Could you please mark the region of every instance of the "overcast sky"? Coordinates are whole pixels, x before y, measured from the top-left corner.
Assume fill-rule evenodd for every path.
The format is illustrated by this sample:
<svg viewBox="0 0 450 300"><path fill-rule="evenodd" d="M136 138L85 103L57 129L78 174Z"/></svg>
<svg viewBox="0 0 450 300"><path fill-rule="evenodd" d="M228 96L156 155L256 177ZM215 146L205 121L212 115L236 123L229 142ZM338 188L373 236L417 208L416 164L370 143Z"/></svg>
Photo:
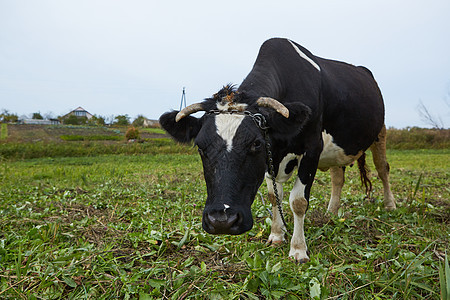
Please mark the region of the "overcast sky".
<svg viewBox="0 0 450 300"><path fill-rule="evenodd" d="M0 0L0 108L22 116L38 111L44 115L50 112L55 116L62 115L79 106L94 114L105 116L128 114L133 120L139 113L156 120L165 111L179 108L182 90L185 86L188 104L202 100L216 92L227 83L240 83L251 69L261 44L270 37L287 37L302 45L316 55L365 66L373 72L385 99L387 126L402 128L408 126L425 126L416 110L420 101L449 128L450 76L450 0L388 0L368 1L364 0L266 1L181 1L131 0L125 1L103 0L50 1Z"/></svg>

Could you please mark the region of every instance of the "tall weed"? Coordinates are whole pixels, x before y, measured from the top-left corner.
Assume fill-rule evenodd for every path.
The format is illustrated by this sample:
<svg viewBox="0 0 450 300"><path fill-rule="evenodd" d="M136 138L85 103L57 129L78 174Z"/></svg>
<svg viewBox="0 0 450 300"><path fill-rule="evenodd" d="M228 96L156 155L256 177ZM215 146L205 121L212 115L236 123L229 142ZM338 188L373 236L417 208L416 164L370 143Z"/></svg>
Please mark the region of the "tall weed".
<svg viewBox="0 0 450 300"><path fill-rule="evenodd" d="M445 253L444 265L440 264L439 269L439 274L440 292L441 300L446 300L450 299L450 268L447 253Z"/></svg>

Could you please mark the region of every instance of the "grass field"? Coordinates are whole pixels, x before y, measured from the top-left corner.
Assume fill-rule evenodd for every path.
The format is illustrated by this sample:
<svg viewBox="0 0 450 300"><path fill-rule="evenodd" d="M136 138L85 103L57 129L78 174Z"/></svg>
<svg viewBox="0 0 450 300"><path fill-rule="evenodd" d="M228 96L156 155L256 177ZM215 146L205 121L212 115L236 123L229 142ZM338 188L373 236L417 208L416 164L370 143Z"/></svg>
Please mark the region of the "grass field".
<svg viewBox="0 0 450 300"><path fill-rule="evenodd" d="M289 243L274 248L265 244L270 231L269 205L257 198L252 208L256 226L251 231L241 236L212 236L201 230L201 215L206 193L200 160L194 149L166 141L142 146L149 154L102 155L93 153L89 156L71 157L52 156L53 148L48 149L50 156L31 159L0 160L0 299L114 299L118 298L161 299L440 299L440 281L439 269L449 248L450 200L449 176L450 172L450 150L390 150L388 156L391 166L392 189L398 203L398 210L386 213L382 207L382 193L380 181L374 178L373 200L365 200L356 167L349 168L342 196L342 208L337 216L330 216L325 211L330 192L329 173L318 172L306 221L306 234L311 261L301 266L288 259ZM291 233L292 219L286 194L284 204ZM72 147L86 147L84 142L63 143L66 152ZM264 196L267 190L264 184L260 190Z"/></svg>
<svg viewBox="0 0 450 300"><path fill-rule="evenodd" d="M7 125L6 123L2 123L1 125L0 123L0 140L5 140L8 136L8 130Z"/></svg>

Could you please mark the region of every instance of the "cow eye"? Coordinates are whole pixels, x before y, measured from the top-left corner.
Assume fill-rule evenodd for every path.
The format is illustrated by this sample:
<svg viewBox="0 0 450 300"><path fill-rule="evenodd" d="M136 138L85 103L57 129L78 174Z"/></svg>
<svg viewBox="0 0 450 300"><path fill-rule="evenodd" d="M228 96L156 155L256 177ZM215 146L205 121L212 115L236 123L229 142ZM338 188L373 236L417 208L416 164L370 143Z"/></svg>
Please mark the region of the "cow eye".
<svg viewBox="0 0 450 300"><path fill-rule="evenodd" d="M250 150L252 151L250 152L256 152L260 150L262 146L262 142L259 140L255 140L252 145Z"/></svg>

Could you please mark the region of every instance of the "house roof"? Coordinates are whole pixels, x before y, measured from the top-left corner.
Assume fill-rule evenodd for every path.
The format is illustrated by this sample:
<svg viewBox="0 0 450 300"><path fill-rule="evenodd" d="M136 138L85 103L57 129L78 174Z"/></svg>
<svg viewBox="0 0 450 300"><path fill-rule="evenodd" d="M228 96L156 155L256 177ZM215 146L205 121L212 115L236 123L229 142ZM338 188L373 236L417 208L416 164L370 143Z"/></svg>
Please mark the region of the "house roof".
<svg viewBox="0 0 450 300"><path fill-rule="evenodd" d="M80 106L80 107L77 108L64 115L63 118L72 114L76 112L85 112L87 117L88 117L88 119L92 118L94 116L86 110Z"/></svg>
<svg viewBox="0 0 450 300"><path fill-rule="evenodd" d="M83 111L87 112L87 110L86 110L80 106L80 107L77 108L72 111L72 112L75 111Z"/></svg>

